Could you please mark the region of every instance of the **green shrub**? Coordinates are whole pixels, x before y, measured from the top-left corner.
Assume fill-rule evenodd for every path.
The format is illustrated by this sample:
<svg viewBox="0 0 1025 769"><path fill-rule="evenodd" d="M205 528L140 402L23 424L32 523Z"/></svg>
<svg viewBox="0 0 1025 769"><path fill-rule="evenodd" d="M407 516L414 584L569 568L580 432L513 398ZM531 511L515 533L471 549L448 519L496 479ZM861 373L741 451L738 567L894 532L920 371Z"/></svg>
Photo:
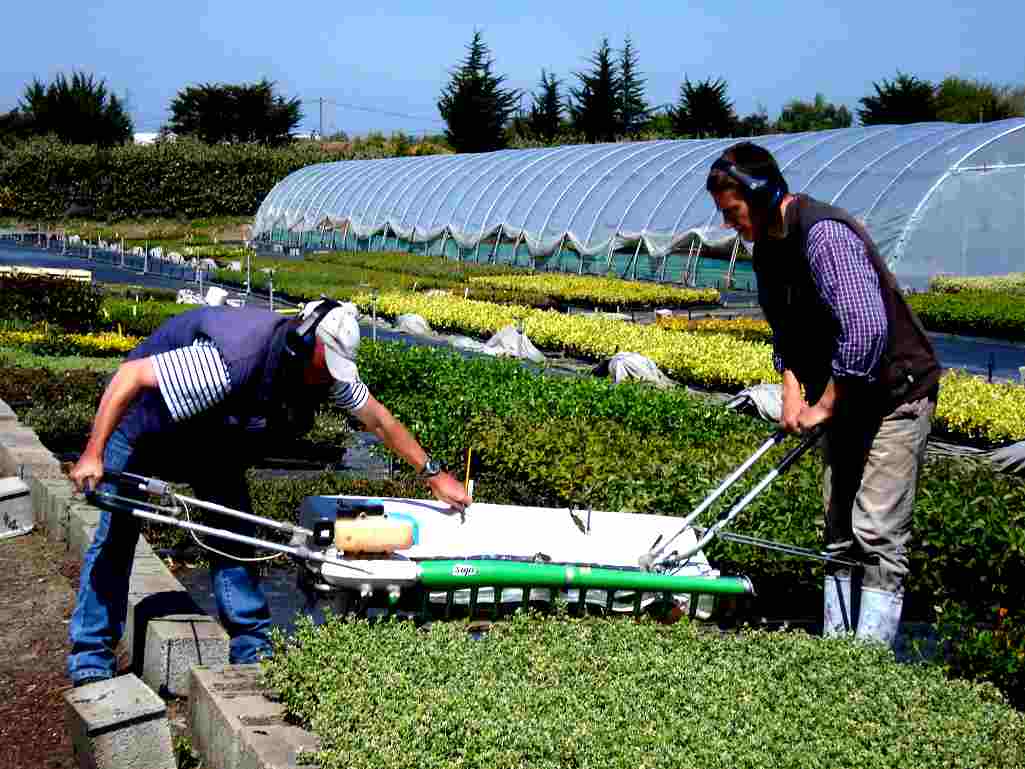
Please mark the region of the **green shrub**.
<svg viewBox="0 0 1025 769"><path fill-rule="evenodd" d="M95 218L121 219L142 216L180 216L189 217L239 215L253 215L273 186L294 170L317 163L351 159L366 152L349 147L325 148L315 142L297 142L281 149L249 144L206 145L188 138L145 145L128 145L107 150L81 145L65 145L51 138L22 142L0 156L0 186L5 210L19 217L56 221L74 206L86 207Z"/></svg>
<svg viewBox="0 0 1025 769"><path fill-rule="evenodd" d="M145 337L149 335L166 320L190 309L194 309L194 306L167 301L148 300L137 302L131 299L117 299L109 298L104 300L100 313L98 328L121 332L130 336Z"/></svg>
<svg viewBox="0 0 1025 769"><path fill-rule="evenodd" d="M49 323L71 331L85 330L95 327L100 312L101 294L91 283L44 276L13 273L0 275L0 320L35 323Z"/></svg>
<svg viewBox="0 0 1025 769"><path fill-rule="evenodd" d="M0 366L0 398L16 409L36 407L54 407L80 403L97 405L107 378L106 373L83 369L72 369L56 373L44 367L28 368L13 366Z"/></svg>
<svg viewBox="0 0 1025 769"><path fill-rule="evenodd" d="M937 276L931 279L929 289L934 292L949 293L984 291L1006 293L1025 293L1025 273L1010 273L1005 275L991 276Z"/></svg>
<svg viewBox="0 0 1025 769"><path fill-rule="evenodd" d="M511 621L496 624L481 640L474 640L462 623L435 623L424 632L411 623L332 620L318 628L303 620L291 641L276 636L274 657L264 663L265 681L295 721L318 734L321 746L314 759L322 769L408 766L513 767L661 767L705 769L812 767L1012 767L1025 763L1025 717L1009 708L991 686L945 681L939 669L897 664L885 649L838 639L816 639L797 633L704 634L685 622L672 626L620 620L540 618L519 613Z"/></svg>
<svg viewBox="0 0 1025 769"><path fill-rule="evenodd" d="M25 425L33 429L42 443L52 452L56 454L80 453L84 449L96 410L96 404L78 401L60 405L36 405L22 411L19 418Z"/></svg>
<svg viewBox="0 0 1025 769"><path fill-rule="evenodd" d="M928 293L912 294L907 297L909 304L929 331L1013 340L1025 340L1025 304L1020 293L982 291L974 290L955 293Z"/></svg>
<svg viewBox="0 0 1025 769"><path fill-rule="evenodd" d="M938 641L948 649L941 663L949 676L991 682L1004 692L1016 707L1025 710L1025 611L1019 608L1015 613L1002 606L988 606L976 604L960 604L947 600L936 607L938 618L936 626Z"/></svg>

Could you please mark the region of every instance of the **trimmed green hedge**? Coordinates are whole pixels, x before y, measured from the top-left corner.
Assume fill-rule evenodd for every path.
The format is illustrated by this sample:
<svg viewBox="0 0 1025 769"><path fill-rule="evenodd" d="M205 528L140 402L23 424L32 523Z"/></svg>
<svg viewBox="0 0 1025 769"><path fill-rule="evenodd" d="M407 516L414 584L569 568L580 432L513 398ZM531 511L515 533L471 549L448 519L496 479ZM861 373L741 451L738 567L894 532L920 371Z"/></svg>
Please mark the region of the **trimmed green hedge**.
<svg viewBox="0 0 1025 769"><path fill-rule="evenodd" d="M466 360L452 353L367 342L360 347L359 364L363 377L378 398L461 477L468 448L474 449L477 500L505 504L579 505L681 515L690 510L769 435L770 427L680 390L663 391L637 384L612 385L604 380L539 376L512 361ZM951 670L994 680L1016 701L1025 703L1025 582L1025 482L986 465L946 459L926 465L916 506L906 617L932 619L937 606L949 616L971 616L972 622L941 623L941 638L965 654L951 663ZM822 547L821 463L809 456L759 496L731 527L742 533L812 548ZM818 564L717 540L706 551L724 572L747 574L755 581L765 613L814 616L819 610L822 573ZM75 402L98 399L102 376L94 374L61 375L0 369L0 398L22 400L21 409L42 405L39 416L62 441L76 418L87 429L88 408L75 410ZM328 475L311 481L252 479L254 506L263 515L293 521L301 499L308 494L348 493L375 496L427 496L427 486L417 481L369 484ZM716 509L724 510L793 443L776 448ZM339 415L317 443L335 451L346 433ZM999 635L987 630L1003 608Z"/></svg>
<svg viewBox="0 0 1025 769"><path fill-rule="evenodd" d="M274 657L263 664L266 684L279 695L289 716L321 738L314 762L323 769L356 769L405 766L474 768L567 767L699 769L856 767L863 769L934 767L1014 767L1025 763L1025 716L1010 709L991 686L946 681L935 668L899 664L881 647L791 633L704 634L686 622L671 626L625 620L541 618L519 613L475 641L463 623L435 623L425 632L409 622L370 623L335 619L317 628L302 620L293 640L276 637Z"/></svg>
<svg viewBox="0 0 1025 769"><path fill-rule="evenodd" d="M168 319L191 309L195 309L194 305L181 304L171 301L148 299L139 302L126 298L105 298L102 304L96 328L117 331L132 336L147 337L160 325Z"/></svg>
<svg viewBox="0 0 1025 769"><path fill-rule="evenodd" d="M89 283L37 275L15 274L0 275L0 320L11 321L17 324L46 323L53 324L72 331L88 330L96 327L99 318L102 296L98 289Z"/></svg>
<svg viewBox="0 0 1025 769"><path fill-rule="evenodd" d="M953 293L934 292L907 295L908 302L927 329L938 332L1021 341L1025 340L1025 303L1021 293L972 290Z"/></svg>
<svg viewBox="0 0 1025 769"><path fill-rule="evenodd" d="M324 152L315 143L299 143L280 149L244 144L206 145L189 138L146 145L128 145L108 150L82 145L65 145L51 138L23 142L0 154L0 212L31 219L55 220L63 218L70 210L86 210L95 218L121 219L126 217L175 215L189 217L254 214L271 188L288 174L309 164L347 159L346 153Z"/></svg>

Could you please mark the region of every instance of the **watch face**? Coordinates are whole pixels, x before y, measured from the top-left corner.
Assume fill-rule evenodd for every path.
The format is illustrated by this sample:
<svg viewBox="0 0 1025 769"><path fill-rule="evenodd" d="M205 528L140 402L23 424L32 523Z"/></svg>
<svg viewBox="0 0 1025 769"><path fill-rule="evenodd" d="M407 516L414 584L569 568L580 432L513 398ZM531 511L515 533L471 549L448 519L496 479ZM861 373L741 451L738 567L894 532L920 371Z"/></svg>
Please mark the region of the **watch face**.
<svg viewBox="0 0 1025 769"><path fill-rule="evenodd" d="M425 464L422 473L424 476L431 477L440 474L441 470L441 466L439 462L430 458Z"/></svg>

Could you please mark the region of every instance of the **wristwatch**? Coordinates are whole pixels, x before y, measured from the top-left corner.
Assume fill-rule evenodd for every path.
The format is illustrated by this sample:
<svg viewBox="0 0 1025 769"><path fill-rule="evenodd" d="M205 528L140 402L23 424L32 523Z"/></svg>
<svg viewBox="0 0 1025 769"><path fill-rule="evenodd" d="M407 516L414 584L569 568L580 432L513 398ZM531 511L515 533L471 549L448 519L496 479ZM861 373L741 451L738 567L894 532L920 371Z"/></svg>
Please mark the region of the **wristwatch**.
<svg viewBox="0 0 1025 769"><path fill-rule="evenodd" d="M443 470L441 463L432 458L428 455L425 463L419 474L420 478L430 479L440 474Z"/></svg>

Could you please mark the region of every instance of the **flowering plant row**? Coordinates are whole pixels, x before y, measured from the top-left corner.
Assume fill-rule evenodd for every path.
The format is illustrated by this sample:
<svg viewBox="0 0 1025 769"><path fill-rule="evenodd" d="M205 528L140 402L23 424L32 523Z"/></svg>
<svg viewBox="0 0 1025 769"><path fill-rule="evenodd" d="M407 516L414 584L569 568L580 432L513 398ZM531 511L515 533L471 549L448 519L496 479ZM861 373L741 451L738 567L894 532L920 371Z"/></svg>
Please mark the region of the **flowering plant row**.
<svg viewBox="0 0 1025 769"><path fill-rule="evenodd" d="M85 334L65 334L42 330L28 331L0 331L0 346L23 348L42 354L53 355L79 355L93 357L115 357L124 355L140 343L140 338L112 332Z"/></svg>

